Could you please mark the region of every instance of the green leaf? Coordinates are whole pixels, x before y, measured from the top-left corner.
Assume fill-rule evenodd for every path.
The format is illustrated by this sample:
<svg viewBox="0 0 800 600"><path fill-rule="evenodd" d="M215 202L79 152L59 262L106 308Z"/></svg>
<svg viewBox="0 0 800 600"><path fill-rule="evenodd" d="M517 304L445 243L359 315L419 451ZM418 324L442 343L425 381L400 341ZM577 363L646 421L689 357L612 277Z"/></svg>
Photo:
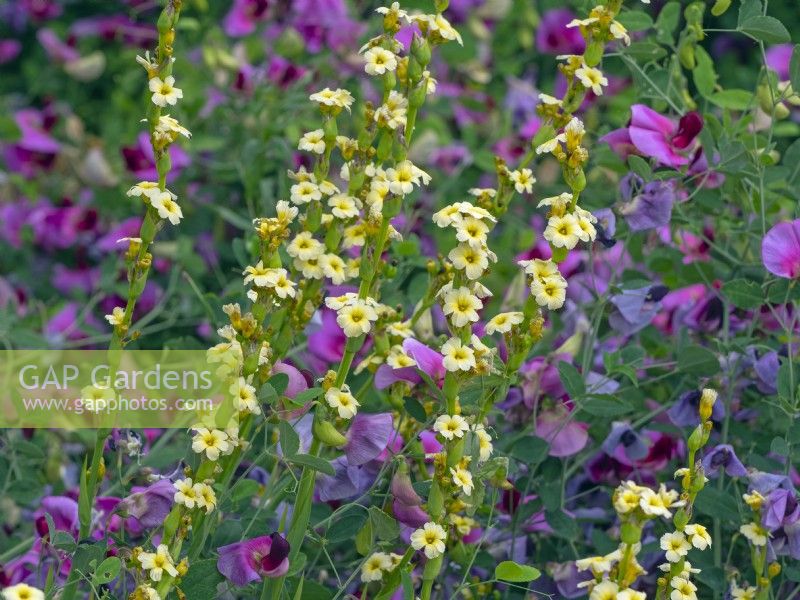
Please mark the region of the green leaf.
<svg viewBox="0 0 800 600"><path fill-rule="evenodd" d="M700 46L695 46L695 53L696 65L693 71L693 80L700 94L705 97L710 97L713 93L716 85L717 75L714 68L714 64L713 60L707 52Z"/></svg>
<svg viewBox="0 0 800 600"><path fill-rule="evenodd" d="M237 481L231 489L231 500L236 503L246 499L252 499L258 492L260 485L257 480L246 478Z"/></svg>
<svg viewBox="0 0 800 600"><path fill-rule="evenodd" d="M564 361L560 361L557 366L561 382L564 386L566 391L573 400L581 396L585 393L585 384L581 375L573 365Z"/></svg>
<svg viewBox="0 0 800 600"><path fill-rule="evenodd" d="M514 582L530 582L539 578L541 574L539 570L531 566L519 564L513 561L502 561L495 567L495 578L499 580Z"/></svg>
<svg viewBox="0 0 800 600"><path fill-rule="evenodd" d="M355 532L359 531L368 521L369 516L367 512L361 508L354 507L345 511L343 515L331 524L326 533L325 537L332 542L336 542L351 538L352 539Z"/></svg>
<svg viewBox="0 0 800 600"><path fill-rule="evenodd" d="M601 417L611 417L621 415L629 412L633 409L631 405L623 401L623 399L617 396L608 394L596 394L590 396L580 404L580 408L584 411L594 416Z"/></svg>
<svg viewBox="0 0 800 600"><path fill-rule="evenodd" d="M786 457L790 454L790 448L785 439L778 436L772 439L770 447L770 452L778 455Z"/></svg>
<svg viewBox="0 0 800 600"><path fill-rule="evenodd" d="M0 116L0 140L7 142L14 142L20 139L21 135L21 131L14 120L14 119L8 116Z"/></svg>
<svg viewBox="0 0 800 600"><path fill-rule="evenodd" d="M307 454L297 454L287 459L291 462L297 465L307 467L311 469L331 476L335 476L335 471L330 462L322 458Z"/></svg>
<svg viewBox="0 0 800 600"><path fill-rule="evenodd" d="M283 395L287 388L289 382L289 378L287 374L279 372L272 376L268 381L268 382L274 389L278 395Z"/></svg>
<svg viewBox="0 0 800 600"><path fill-rule="evenodd" d="M531 436L526 436L517 441L510 449L510 455L517 460L528 465L541 463L547 456L549 446L547 442L539 437Z"/></svg>
<svg viewBox="0 0 800 600"><path fill-rule="evenodd" d="M646 160L639 156L631 155L628 159L628 164L632 171L638 175L647 182L651 181L653 176L651 165Z"/></svg>
<svg viewBox="0 0 800 600"><path fill-rule="evenodd" d="M657 30L657 40L662 43L668 44L674 41L674 33L679 23L681 8L681 4L676 1L671 1L664 6L661 10L656 21L655 26Z"/></svg>
<svg viewBox="0 0 800 600"><path fill-rule="evenodd" d="M761 0L742 0L738 16L738 27L741 28L743 24L753 17L760 16L763 11Z"/></svg>
<svg viewBox="0 0 800 600"><path fill-rule="evenodd" d="M731 89L729 90L724 90L711 94L708 98L712 103L722 108L726 108L732 110L745 110L749 108L753 101L754 97L753 93L745 90L737 89Z"/></svg>
<svg viewBox="0 0 800 600"><path fill-rule="evenodd" d="M630 31L643 31L652 27L654 22L648 13L636 10L632 10L630 11L622 12L617 17L617 21L621 23L624 27Z"/></svg>
<svg viewBox="0 0 800 600"><path fill-rule="evenodd" d="M677 360L679 369L689 374L701 376L710 376L716 374L720 369L719 361L716 355L711 351L704 347L698 345L695 345L684 348L678 352Z"/></svg>
<svg viewBox="0 0 800 600"><path fill-rule="evenodd" d="M715 518L719 518L726 522L734 523L740 521L740 517L736 501L731 495L712 486L707 486L697 495L695 506L699 512Z"/></svg>
<svg viewBox="0 0 800 600"><path fill-rule="evenodd" d="M791 36L785 26L776 18L769 16L758 15L750 18L740 25L739 30L749 35L762 42L770 44L785 43L791 41Z"/></svg>
<svg viewBox="0 0 800 600"><path fill-rule="evenodd" d="M223 577L219 572L216 565L216 559L205 559L196 561L190 564L189 572L183 577L179 587L187 598L215 598L218 596L217 591L217 585L223 581Z"/></svg>
<svg viewBox="0 0 800 600"><path fill-rule="evenodd" d="M323 392L322 388L315 387L299 392L293 399L294 404L304 404L321 396Z"/></svg>
<svg viewBox="0 0 800 600"><path fill-rule="evenodd" d="M92 579L93 584L100 585L108 583L114 580L118 576L121 569L121 562L119 558L111 556L105 559L96 568L93 574Z"/></svg>
<svg viewBox="0 0 800 600"><path fill-rule="evenodd" d="M384 541L393 541L400 535L399 524L395 519L376 506L369 507L369 516L375 533L379 540Z"/></svg>
<svg viewBox="0 0 800 600"><path fill-rule="evenodd" d="M278 426L281 449L285 456L290 458L295 456L298 452L300 448L300 441L299 436L289 422L285 421L281 421Z"/></svg>
<svg viewBox="0 0 800 600"><path fill-rule="evenodd" d="M790 62L789 72L791 85L795 93L800 93L800 44L794 46Z"/></svg>
<svg viewBox="0 0 800 600"><path fill-rule="evenodd" d="M759 285L755 282L743 279L736 279L725 283L722 287L722 292L729 302L738 308L745 309L753 309L761 306L764 302L764 294Z"/></svg>
<svg viewBox="0 0 800 600"><path fill-rule="evenodd" d="M404 406L407 413L420 423L424 423L427 419L427 415L424 408L420 402L410 396L404 399Z"/></svg>

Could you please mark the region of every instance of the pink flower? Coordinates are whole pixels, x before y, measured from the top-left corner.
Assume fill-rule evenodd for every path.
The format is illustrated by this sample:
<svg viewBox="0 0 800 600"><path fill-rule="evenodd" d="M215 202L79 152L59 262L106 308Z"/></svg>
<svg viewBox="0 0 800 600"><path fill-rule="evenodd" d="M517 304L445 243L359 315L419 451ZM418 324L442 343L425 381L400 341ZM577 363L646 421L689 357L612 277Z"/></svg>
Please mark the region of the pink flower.
<svg viewBox="0 0 800 600"><path fill-rule="evenodd" d="M639 154L657 159L661 165L677 168L689 164L692 158L692 152L695 140L703 127L702 117L696 112L689 112L681 118L678 124L644 105L636 104L631 107L631 120L628 126L611 132L601 139L609 144L613 150L623 158L633 154Z"/></svg>
<svg viewBox="0 0 800 600"><path fill-rule="evenodd" d="M290 546L284 537L277 533L245 540L218 548L219 558L217 564L218 570L228 579L237 586L243 586L251 582L260 580L264 577L280 577L288 571Z"/></svg>
<svg viewBox="0 0 800 600"><path fill-rule="evenodd" d="M536 426L536 435L549 443L549 456L562 457L571 456L583 449L588 441L588 424L576 422L571 419L567 410L562 408L543 413L539 416Z"/></svg>
<svg viewBox="0 0 800 600"><path fill-rule="evenodd" d="M765 268L776 276L792 279L800 276L800 219L792 221L779 223L769 230L762 241L762 258Z"/></svg>

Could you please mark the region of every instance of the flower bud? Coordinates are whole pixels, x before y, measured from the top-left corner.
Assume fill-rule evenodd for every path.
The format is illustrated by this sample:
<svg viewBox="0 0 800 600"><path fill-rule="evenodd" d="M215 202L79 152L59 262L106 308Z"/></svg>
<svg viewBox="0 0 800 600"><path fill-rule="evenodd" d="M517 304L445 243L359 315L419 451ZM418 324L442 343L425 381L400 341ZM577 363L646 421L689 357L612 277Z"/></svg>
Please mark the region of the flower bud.
<svg viewBox="0 0 800 600"><path fill-rule="evenodd" d="M689 517L687 513L684 508L680 508L676 513L673 519L673 523L678 531L683 531L688 523Z"/></svg>
<svg viewBox="0 0 800 600"><path fill-rule="evenodd" d="M701 448L703 444L704 430L703 425L698 425L693 431L688 440L688 446L690 451L695 452Z"/></svg>
<svg viewBox="0 0 800 600"><path fill-rule="evenodd" d="M584 54L584 60L587 66L594 67L598 65L602 59L604 48L603 44L600 40L592 38L589 43Z"/></svg>
<svg viewBox="0 0 800 600"><path fill-rule="evenodd" d="M699 413L702 421L707 421L711 416L713 408L718 396L717 392L715 390L708 388L702 389L699 405Z"/></svg>
<svg viewBox="0 0 800 600"><path fill-rule="evenodd" d="M781 565L776 562L771 562L768 567L768 574L771 579L777 577L781 572Z"/></svg>
<svg viewBox="0 0 800 600"><path fill-rule="evenodd" d="M415 35L411 44L411 54L414 58L423 68L428 65L431 59L431 50L427 41L423 38Z"/></svg>
<svg viewBox="0 0 800 600"><path fill-rule="evenodd" d="M641 539L642 530L637 524L630 522L626 522L621 525L620 534L620 538L623 543L630 544L637 544Z"/></svg>
<svg viewBox="0 0 800 600"><path fill-rule="evenodd" d="M731 0L717 0L711 10L712 15L716 16L720 16L727 11L731 4Z"/></svg>

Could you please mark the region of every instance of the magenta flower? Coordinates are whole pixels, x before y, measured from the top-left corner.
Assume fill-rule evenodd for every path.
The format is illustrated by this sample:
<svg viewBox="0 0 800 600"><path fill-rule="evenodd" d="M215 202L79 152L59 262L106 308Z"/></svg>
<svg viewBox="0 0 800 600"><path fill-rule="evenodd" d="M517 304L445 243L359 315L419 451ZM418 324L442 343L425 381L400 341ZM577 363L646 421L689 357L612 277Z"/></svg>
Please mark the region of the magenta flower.
<svg viewBox="0 0 800 600"><path fill-rule="evenodd" d="M269 4L266 0L235 0L231 9L225 17L223 21L223 28L226 34L233 37L241 37L251 34L256 30L258 23L266 18Z"/></svg>
<svg viewBox="0 0 800 600"><path fill-rule="evenodd" d="M567 8L548 10L542 16L536 35L536 47L539 52L553 55L568 54L582 54L585 49L585 42L578 27L566 27L576 16Z"/></svg>
<svg viewBox="0 0 800 600"><path fill-rule="evenodd" d="M379 458L388 445L390 441L395 435L392 414L387 412L375 414L359 413L353 418L352 423L347 433L347 442L344 449L349 465L358 466Z"/></svg>
<svg viewBox="0 0 800 600"><path fill-rule="evenodd" d="M549 443L549 455L556 457L565 457L574 455L584 448L588 441L588 425L571 419L568 411L562 408L542 413L539 417L536 426L536 435Z"/></svg>
<svg viewBox="0 0 800 600"><path fill-rule="evenodd" d="M265 577L273 578L282 576L288 571L290 546L286 539L277 532L267 536L263 536L246 540L218 548L219 557L217 563L218 570L228 579L237 586L243 586L251 582L260 580Z"/></svg>
<svg viewBox="0 0 800 600"><path fill-rule="evenodd" d="M789 69L793 48L793 44L781 44L770 47L766 52L766 65L777 73L780 80L785 81L789 79Z"/></svg>
<svg viewBox="0 0 800 600"><path fill-rule="evenodd" d="M677 124L672 120L641 104L631 106L631 119L627 127L612 131L601 139L610 145L613 150L624 159L631 154L638 154L657 159L661 165L676 168L687 165L691 162L694 143L697 136L703 128L703 121L699 113L691 112L683 116Z"/></svg>
<svg viewBox="0 0 800 600"><path fill-rule="evenodd" d="M762 260L766 269L778 277L793 279L800 276L800 219L792 221L779 223L769 230L762 241Z"/></svg>
<svg viewBox="0 0 800 600"><path fill-rule="evenodd" d="M172 508L175 488L171 481L167 479L162 479L145 488L134 488L134 492L119 503L118 507L121 513L137 519L142 526L146 528L155 527L162 524Z"/></svg>

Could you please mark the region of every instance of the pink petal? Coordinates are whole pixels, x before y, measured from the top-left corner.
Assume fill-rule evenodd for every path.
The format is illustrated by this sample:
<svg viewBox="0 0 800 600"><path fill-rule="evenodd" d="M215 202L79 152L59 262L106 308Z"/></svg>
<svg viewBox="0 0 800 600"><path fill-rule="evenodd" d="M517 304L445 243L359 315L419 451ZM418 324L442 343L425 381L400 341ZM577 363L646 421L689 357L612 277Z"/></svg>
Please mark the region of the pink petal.
<svg viewBox="0 0 800 600"><path fill-rule="evenodd" d="M768 231L762 242L762 259L767 270L775 275L786 278L794 278L800 275L800 219L789 222L781 222Z"/></svg>

